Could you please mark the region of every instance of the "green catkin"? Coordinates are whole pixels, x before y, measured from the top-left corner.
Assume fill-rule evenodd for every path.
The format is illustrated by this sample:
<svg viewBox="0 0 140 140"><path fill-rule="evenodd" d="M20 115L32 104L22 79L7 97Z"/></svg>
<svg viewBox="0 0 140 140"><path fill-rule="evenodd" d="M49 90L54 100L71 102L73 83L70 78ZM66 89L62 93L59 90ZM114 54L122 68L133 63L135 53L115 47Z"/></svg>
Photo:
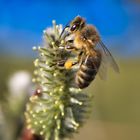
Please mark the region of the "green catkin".
<svg viewBox="0 0 140 140"><path fill-rule="evenodd" d="M61 140L67 137L71 137L73 133L78 131L78 129L83 123L86 118L87 118L91 104L92 99L90 95L83 93L80 89L76 88L74 84L74 80L75 70L72 68L71 70L67 70L63 67L57 66L57 61L67 58L71 57L69 52L66 51L61 43L65 41L59 39L62 28L61 26L56 25L55 21L53 21L53 28L49 29L51 31L46 30L43 35L44 39L44 45L41 47L33 47L33 50L37 50L39 52L39 56L34 62L35 68L33 82L35 82L39 90L38 94L35 94L31 96L29 101L26 107L25 115L27 128L31 130L33 134L34 133L42 136L44 140Z"/></svg>

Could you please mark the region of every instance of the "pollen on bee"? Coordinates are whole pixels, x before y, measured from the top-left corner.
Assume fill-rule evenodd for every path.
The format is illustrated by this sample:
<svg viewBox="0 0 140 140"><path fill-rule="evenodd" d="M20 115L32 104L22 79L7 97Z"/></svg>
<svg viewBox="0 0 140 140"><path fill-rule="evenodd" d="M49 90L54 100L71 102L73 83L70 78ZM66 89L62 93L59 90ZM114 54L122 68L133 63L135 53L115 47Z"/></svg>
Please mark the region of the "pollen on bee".
<svg viewBox="0 0 140 140"><path fill-rule="evenodd" d="M65 66L66 69L71 69L72 65L73 64L71 60L67 60L69 61L66 61L64 66Z"/></svg>

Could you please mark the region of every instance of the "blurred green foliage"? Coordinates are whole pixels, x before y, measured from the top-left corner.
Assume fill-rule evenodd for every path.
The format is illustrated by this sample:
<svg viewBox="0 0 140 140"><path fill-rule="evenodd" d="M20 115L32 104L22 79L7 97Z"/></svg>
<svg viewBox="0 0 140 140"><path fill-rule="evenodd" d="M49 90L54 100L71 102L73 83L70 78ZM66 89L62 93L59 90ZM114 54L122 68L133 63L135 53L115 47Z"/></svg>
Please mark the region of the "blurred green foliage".
<svg viewBox="0 0 140 140"><path fill-rule="evenodd" d="M0 101L1 101L8 97L6 97L8 93L7 85L8 79L11 75L19 70L25 70L31 72L33 71L34 67L32 62L33 60L28 58L24 58L9 56L1 56L0 59L0 67L1 65L0 70Z"/></svg>
<svg viewBox="0 0 140 140"><path fill-rule="evenodd" d="M94 103L95 101L95 108L96 112L94 111L94 118L107 121L130 123L140 124L140 109L139 111L140 105L140 84L139 86L140 78L140 73L139 75L140 69L140 60L136 59L138 60L128 59L130 60L120 60L119 66L120 68L120 74L115 74L112 69L109 69L107 81L101 81L98 77L94 82L87 91L88 92L92 92L95 96Z"/></svg>

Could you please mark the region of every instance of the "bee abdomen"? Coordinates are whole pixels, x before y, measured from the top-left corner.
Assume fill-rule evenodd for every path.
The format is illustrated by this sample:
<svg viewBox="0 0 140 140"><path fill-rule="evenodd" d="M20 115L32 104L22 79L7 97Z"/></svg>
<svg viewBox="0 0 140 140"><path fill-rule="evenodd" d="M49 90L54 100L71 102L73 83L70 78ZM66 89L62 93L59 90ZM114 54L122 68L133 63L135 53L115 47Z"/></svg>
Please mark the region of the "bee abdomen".
<svg viewBox="0 0 140 140"><path fill-rule="evenodd" d="M88 66L82 65L80 69L77 73L75 79L75 81L78 87L82 89L83 88L87 88L85 87L89 86L90 83L92 83L90 82L94 80L96 73L97 73L95 69L90 68L86 67Z"/></svg>
<svg viewBox="0 0 140 140"><path fill-rule="evenodd" d="M99 58L100 59L95 59L91 57L90 56L86 63L83 63L77 73L76 72L75 82L78 87L82 89L88 87L90 83L94 80L100 65L101 59Z"/></svg>

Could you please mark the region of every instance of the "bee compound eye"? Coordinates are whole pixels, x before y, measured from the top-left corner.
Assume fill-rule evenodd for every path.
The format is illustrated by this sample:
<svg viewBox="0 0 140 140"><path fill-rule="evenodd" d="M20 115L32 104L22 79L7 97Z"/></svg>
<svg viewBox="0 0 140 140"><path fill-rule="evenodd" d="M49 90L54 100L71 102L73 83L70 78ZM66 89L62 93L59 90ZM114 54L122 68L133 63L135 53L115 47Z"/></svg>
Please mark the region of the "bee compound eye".
<svg viewBox="0 0 140 140"><path fill-rule="evenodd" d="M77 25L75 23L71 28L70 30L73 31L77 28Z"/></svg>

